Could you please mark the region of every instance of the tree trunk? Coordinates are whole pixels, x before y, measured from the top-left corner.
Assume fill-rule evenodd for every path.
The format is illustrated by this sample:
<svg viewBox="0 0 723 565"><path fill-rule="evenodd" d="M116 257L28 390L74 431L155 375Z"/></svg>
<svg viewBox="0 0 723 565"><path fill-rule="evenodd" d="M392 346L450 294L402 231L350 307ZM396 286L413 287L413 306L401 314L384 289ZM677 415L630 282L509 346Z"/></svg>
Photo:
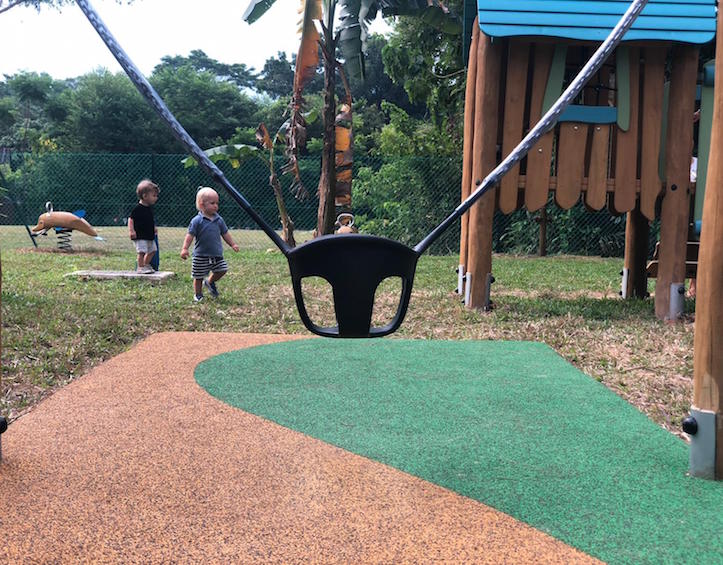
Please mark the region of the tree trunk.
<svg viewBox="0 0 723 565"><path fill-rule="evenodd" d="M282 226L282 239L292 248L296 246L294 235L294 224L288 214L283 197L282 189L279 181L272 170L270 178L270 182L276 199Z"/></svg>
<svg viewBox="0 0 723 565"><path fill-rule="evenodd" d="M321 172L318 188L319 203L317 221L316 236L333 233L335 218L335 198L336 176L335 151L335 119L336 115L335 80L336 61L335 56L335 41L330 26L324 28L324 41L322 47L322 54L324 62L324 96L323 123L324 127Z"/></svg>

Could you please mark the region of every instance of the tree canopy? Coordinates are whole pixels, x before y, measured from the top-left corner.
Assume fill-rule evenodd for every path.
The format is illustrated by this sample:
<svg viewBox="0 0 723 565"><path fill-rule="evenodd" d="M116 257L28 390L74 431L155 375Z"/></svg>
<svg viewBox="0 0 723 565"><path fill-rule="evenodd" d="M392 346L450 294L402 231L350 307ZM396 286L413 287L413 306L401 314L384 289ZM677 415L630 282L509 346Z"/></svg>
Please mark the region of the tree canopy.
<svg viewBox="0 0 723 565"><path fill-rule="evenodd" d="M426 153L433 147L445 146L445 138L454 146L461 139L462 103L464 84L461 57L461 37L446 32L420 18L402 16L397 18L390 37L371 34L366 41L365 80L351 78L355 145L360 154L380 154L387 150ZM57 79L45 74L23 72L0 79L0 147L23 151L39 149L84 152L178 152L182 150L123 74L100 70L72 79ZM274 133L288 117L286 113L293 86L295 60L282 52L268 59L259 71L242 64L220 63L198 48L185 56L165 56L148 78L183 124L202 146L209 147L228 142L254 143L254 133L259 123L264 123ZM323 75L318 69L307 85L305 100L309 109L319 112L323 104ZM322 129L320 121L308 123L309 150L319 152ZM25 4L63 6L65 0ZM341 85L336 85L339 98L344 94ZM414 140L421 135L426 141Z"/></svg>

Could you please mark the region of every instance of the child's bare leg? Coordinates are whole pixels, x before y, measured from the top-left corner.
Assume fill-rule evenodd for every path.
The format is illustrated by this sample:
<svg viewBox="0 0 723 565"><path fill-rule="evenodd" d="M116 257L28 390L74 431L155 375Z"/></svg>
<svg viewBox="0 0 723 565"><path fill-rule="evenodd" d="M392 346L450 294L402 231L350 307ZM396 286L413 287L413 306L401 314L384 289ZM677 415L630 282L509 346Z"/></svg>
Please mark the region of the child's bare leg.
<svg viewBox="0 0 723 565"><path fill-rule="evenodd" d="M203 279L194 279L193 284L194 288L194 292L196 296L201 296L202 292Z"/></svg>
<svg viewBox="0 0 723 565"><path fill-rule="evenodd" d="M222 272L211 272L209 276L208 281L209 283L213 283L217 281L224 276L226 272L224 271Z"/></svg>
<svg viewBox="0 0 723 565"><path fill-rule="evenodd" d="M144 264L146 265L150 265L153 257L154 257L155 253L155 251L152 251L145 253L144 260Z"/></svg>
<svg viewBox="0 0 723 565"><path fill-rule="evenodd" d="M137 263L138 267L142 267L146 264L144 261L145 254L142 252L138 252L137 257Z"/></svg>

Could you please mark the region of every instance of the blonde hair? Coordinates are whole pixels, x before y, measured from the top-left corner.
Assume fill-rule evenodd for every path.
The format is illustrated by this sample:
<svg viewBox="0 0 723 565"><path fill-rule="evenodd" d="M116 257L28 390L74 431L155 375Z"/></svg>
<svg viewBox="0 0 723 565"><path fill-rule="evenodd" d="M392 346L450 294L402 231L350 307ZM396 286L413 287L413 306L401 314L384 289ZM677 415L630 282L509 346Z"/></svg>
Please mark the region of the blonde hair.
<svg viewBox="0 0 723 565"><path fill-rule="evenodd" d="M197 210L201 211L201 206L204 200L208 197L214 195L218 197L218 194L213 188L209 187L200 186L197 191L196 198L196 206Z"/></svg>
<svg viewBox="0 0 723 565"><path fill-rule="evenodd" d="M138 183L136 191L138 197L141 199L148 193L154 191L160 194L160 190L157 184L156 184L149 179L143 179Z"/></svg>

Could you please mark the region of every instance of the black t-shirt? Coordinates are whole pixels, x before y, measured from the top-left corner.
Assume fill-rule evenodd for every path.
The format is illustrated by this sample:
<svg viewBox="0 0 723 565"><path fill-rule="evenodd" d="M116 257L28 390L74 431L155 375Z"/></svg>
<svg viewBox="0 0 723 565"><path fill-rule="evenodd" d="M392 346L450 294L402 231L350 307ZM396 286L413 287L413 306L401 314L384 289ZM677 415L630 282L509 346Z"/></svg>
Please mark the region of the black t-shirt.
<svg viewBox="0 0 723 565"><path fill-rule="evenodd" d="M155 228L153 212L152 208L138 203L130 214L130 218L133 219L135 232L136 232L136 239L145 240L155 240Z"/></svg>

